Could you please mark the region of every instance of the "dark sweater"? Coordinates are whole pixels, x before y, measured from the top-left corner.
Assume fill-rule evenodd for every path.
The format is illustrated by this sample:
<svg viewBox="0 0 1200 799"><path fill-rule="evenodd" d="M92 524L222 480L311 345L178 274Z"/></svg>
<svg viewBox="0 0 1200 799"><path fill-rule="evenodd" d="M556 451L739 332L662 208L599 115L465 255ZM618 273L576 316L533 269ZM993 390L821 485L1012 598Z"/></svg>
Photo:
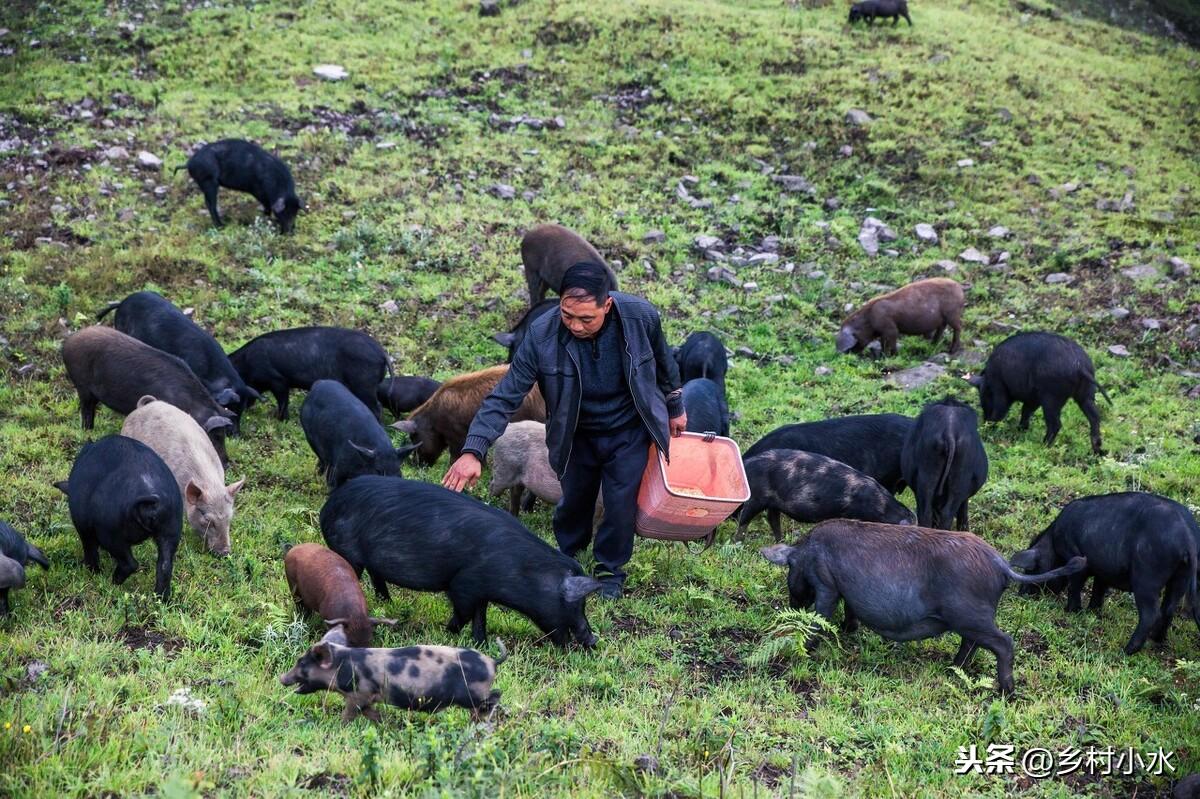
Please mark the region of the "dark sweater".
<svg viewBox="0 0 1200 799"><path fill-rule="evenodd" d="M607 432L621 429L638 421L638 413L623 368L622 350L625 346L624 337L614 313L610 312L600 332L591 340L572 339L570 343L575 357L579 364L582 390L577 430L587 433Z"/></svg>

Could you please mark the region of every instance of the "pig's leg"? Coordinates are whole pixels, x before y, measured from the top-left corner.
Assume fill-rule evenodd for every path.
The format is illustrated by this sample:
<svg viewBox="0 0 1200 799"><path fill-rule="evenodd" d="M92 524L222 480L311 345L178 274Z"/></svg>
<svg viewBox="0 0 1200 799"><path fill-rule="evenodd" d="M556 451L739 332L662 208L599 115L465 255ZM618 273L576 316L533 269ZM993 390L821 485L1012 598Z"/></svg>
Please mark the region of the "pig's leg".
<svg viewBox="0 0 1200 799"><path fill-rule="evenodd" d="M472 633L474 641L479 645L487 641L486 618L487 602L481 601L476 607L472 621Z"/></svg>
<svg viewBox="0 0 1200 799"><path fill-rule="evenodd" d="M951 319L950 324L952 332L952 340L948 352L953 354L959 351L961 347L961 330L962 328L961 319Z"/></svg>
<svg viewBox="0 0 1200 799"><path fill-rule="evenodd" d="M511 487L510 494L509 509L511 514L515 517L519 517L522 507L522 502L523 486L519 484Z"/></svg>
<svg viewBox="0 0 1200 799"><path fill-rule="evenodd" d="M367 569L369 575L376 594L381 600L386 601L390 600L390 594L386 579L379 573L371 569Z"/></svg>
<svg viewBox="0 0 1200 799"><path fill-rule="evenodd" d="M356 700L350 695L345 695L345 706L342 715L342 719L343 723L350 723L360 714L361 710Z"/></svg>
<svg viewBox="0 0 1200 799"><path fill-rule="evenodd" d="M814 610L832 624L834 620L834 615L839 599L839 595L835 589L823 584L817 585ZM816 649L821 637L819 633L815 633L807 640L806 647L810 653Z"/></svg>
<svg viewBox="0 0 1200 799"><path fill-rule="evenodd" d="M903 18L904 17L911 28L912 24L912 21L907 11L903 12L902 11Z"/></svg>
<svg viewBox="0 0 1200 799"><path fill-rule="evenodd" d="M137 569L138 565L132 554L130 549L127 547L122 550L115 550L111 552L117 564L113 574L112 580L113 584L118 585L123 584Z"/></svg>
<svg viewBox="0 0 1200 799"><path fill-rule="evenodd" d="M781 512L776 508L773 507L768 509L768 521L776 542L780 542L782 538L781 519Z"/></svg>
<svg viewBox="0 0 1200 799"><path fill-rule="evenodd" d="M1091 441L1093 453L1099 456L1102 452L1102 443L1100 427L1100 417L1098 409L1095 403L1095 390L1090 388L1082 396L1076 397L1076 401L1089 423Z"/></svg>
<svg viewBox="0 0 1200 799"><path fill-rule="evenodd" d="M82 429L91 431L94 427L94 419L98 401L95 397L90 394L80 390L79 395L81 421Z"/></svg>
<svg viewBox="0 0 1200 799"><path fill-rule="evenodd" d="M448 631L453 634L458 634L469 620L473 621L475 616L477 603L471 595L460 587L452 584L446 592L452 606L452 614L447 624Z"/></svg>
<svg viewBox="0 0 1200 799"><path fill-rule="evenodd" d="M953 665L960 668L965 668L972 658L978 647L976 642L964 636L961 640L960 646L953 660Z"/></svg>
<svg viewBox="0 0 1200 799"><path fill-rule="evenodd" d="M541 278L539 274L535 271L527 271L526 274L527 285L530 297L530 308L534 307L543 300L549 287Z"/></svg>
<svg viewBox="0 0 1200 799"><path fill-rule="evenodd" d="M762 504L752 495L750 499L742 505L738 518L738 527L736 535L740 540L745 537L749 524L763 509Z"/></svg>
<svg viewBox="0 0 1200 799"><path fill-rule="evenodd" d="M922 527L931 527L934 523L934 497L935 485L930 481L924 481L919 490L914 486L917 502L918 524Z"/></svg>
<svg viewBox="0 0 1200 799"><path fill-rule="evenodd" d="M1069 612L1077 612L1081 610L1081 594L1085 583L1088 577L1087 569L1072 575L1068 578L1067 589L1067 601L1066 610Z"/></svg>
<svg viewBox="0 0 1200 799"><path fill-rule="evenodd" d="M992 630L980 635L976 635L975 639L978 644L990 650L996 656L999 688L1002 693L1009 694L1014 692L1015 686L1012 672L1013 668L1013 645L1012 638L1002 631L995 627L993 622Z"/></svg>
<svg viewBox="0 0 1200 799"><path fill-rule="evenodd" d="M531 512L535 509L538 498L532 491L526 489L522 491L520 505L520 510L524 512Z"/></svg>
<svg viewBox="0 0 1200 799"><path fill-rule="evenodd" d="M1142 649L1150 632L1156 628L1160 621L1158 602L1162 586L1155 581L1135 574L1131 582L1139 619L1136 628L1124 650L1127 655L1131 655Z"/></svg>
<svg viewBox="0 0 1200 799"><path fill-rule="evenodd" d="M1099 577L1094 577L1091 598L1089 604L1089 609L1100 613L1102 609L1105 597L1107 586Z"/></svg>
<svg viewBox="0 0 1200 799"><path fill-rule="evenodd" d="M98 540L90 530L81 530L79 533L83 551L83 559L85 567L92 572L97 574L100 570Z"/></svg>
<svg viewBox="0 0 1200 799"><path fill-rule="evenodd" d="M164 601L170 598L170 585L173 569L173 563L178 543L178 539L168 539L158 538L156 542L158 553L155 574L155 593Z"/></svg>
<svg viewBox="0 0 1200 799"><path fill-rule="evenodd" d="M1052 397L1045 400L1043 404L1043 414L1046 424L1046 433L1044 441L1045 445L1049 446L1053 444L1061 427L1061 412L1062 408L1065 403L1064 399L1057 397Z"/></svg>
<svg viewBox="0 0 1200 799"><path fill-rule="evenodd" d="M879 332L881 343L881 350L884 356L898 354L898 342L899 332L895 324L889 321Z"/></svg>
<svg viewBox="0 0 1200 799"><path fill-rule="evenodd" d="M276 399L277 405L277 419L281 420L286 420L288 416L288 387L271 386L269 389Z"/></svg>
<svg viewBox="0 0 1200 799"><path fill-rule="evenodd" d="M944 335L945 327L944 323L929 334L929 340L932 344L936 344Z"/></svg>
<svg viewBox="0 0 1200 799"><path fill-rule="evenodd" d="M217 204L218 188L218 184L216 178L197 179L198 184L204 194L205 202L211 218L216 227L222 227L223 223L220 217Z"/></svg>
<svg viewBox="0 0 1200 799"><path fill-rule="evenodd" d="M858 619L850 605L843 600L843 631L847 633L853 633L858 629L859 625Z"/></svg>
<svg viewBox="0 0 1200 799"><path fill-rule="evenodd" d="M1022 405L1020 420L1017 429L1023 431L1029 429L1030 420L1032 416L1036 411L1039 406L1036 401L1024 401Z"/></svg>
<svg viewBox="0 0 1200 799"><path fill-rule="evenodd" d="M10 610L9 599L8 601L9 588L0 589L0 616L5 616L9 614Z"/></svg>
<svg viewBox="0 0 1200 799"><path fill-rule="evenodd" d="M964 499L958 509L956 516L956 529L959 531L969 531L969 527L968 500Z"/></svg>
<svg viewBox="0 0 1200 799"><path fill-rule="evenodd" d="M1150 639L1157 643L1162 643L1166 638L1174 615L1186 591L1191 578L1190 567L1186 563L1180 565L1168 583L1166 589L1158 623L1150 632Z"/></svg>

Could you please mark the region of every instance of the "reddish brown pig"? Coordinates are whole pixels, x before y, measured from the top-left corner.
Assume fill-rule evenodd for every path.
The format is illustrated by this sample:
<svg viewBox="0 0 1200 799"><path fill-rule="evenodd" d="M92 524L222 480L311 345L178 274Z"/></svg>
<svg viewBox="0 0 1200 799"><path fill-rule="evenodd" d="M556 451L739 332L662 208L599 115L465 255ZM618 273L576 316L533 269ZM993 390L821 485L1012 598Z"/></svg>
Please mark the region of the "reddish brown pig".
<svg viewBox="0 0 1200 799"><path fill-rule="evenodd" d="M332 634L340 627L344 635L346 645L357 647L370 647L374 625L382 623L394 626L396 620L380 619L369 616L366 601L358 577L349 563L330 549L314 543L306 543L291 547L285 557L285 571L290 590L297 604L318 615L330 626Z"/></svg>
<svg viewBox="0 0 1200 799"><path fill-rule="evenodd" d="M447 381L423 404L411 413L408 419L394 423L393 427L408 434L411 442L417 446L416 457L421 465L432 465L448 447L453 460L458 458L472 420L485 398L506 374L509 365L500 365L455 377ZM529 420L545 422L546 417L545 404L539 389L535 386L512 417L511 422Z"/></svg>
<svg viewBox="0 0 1200 799"><path fill-rule="evenodd" d="M934 342L940 340L947 326L953 330L953 337L949 351L953 353L959 349L964 305L964 295L961 285L949 278L932 278L914 282L894 291L872 299L845 320L836 338L838 352L860 352L876 339L880 339L884 355L896 355L898 338L901 334L926 335Z"/></svg>
<svg viewBox="0 0 1200 799"><path fill-rule="evenodd" d="M543 224L532 229L522 238L521 249L522 259L532 307L536 306L543 300L548 289L558 292L563 276L567 269L579 262L592 262L605 266L609 273L614 291L617 286L616 278L608 264L592 245L575 232L557 224Z"/></svg>

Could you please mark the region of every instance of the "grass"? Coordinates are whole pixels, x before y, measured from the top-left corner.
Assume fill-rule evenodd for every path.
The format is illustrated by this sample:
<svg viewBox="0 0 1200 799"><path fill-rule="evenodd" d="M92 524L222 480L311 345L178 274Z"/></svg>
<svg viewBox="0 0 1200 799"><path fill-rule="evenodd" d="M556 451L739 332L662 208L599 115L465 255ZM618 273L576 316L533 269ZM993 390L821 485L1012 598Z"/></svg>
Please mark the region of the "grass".
<svg viewBox="0 0 1200 799"><path fill-rule="evenodd" d="M1136 618L1129 594L1111 598L1103 617L1065 614L1060 600L1005 596L997 620L1018 642L1015 698L995 697L993 658L981 654L964 673L949 666L956 638L894 645L865 630L824 645L812 656L752 657L788 628L783 573L758 556L765 522L742 544L723 533L709 552L638 540L627 599L588 608L601 642L594 654L546 647L523 617L493 610L492 627L513 650L499 677L503 708L485 725L456 710L429 717L385 709L382 725L340 725L336 696L294 697L276 681L318 632L294 616L280 565L285 543L321 540L315 520L325 494L298 425L256 408L231 448L231 479L249 478L237 501L231 558L214 560L186 530L169 604L154 601L146 568L118 588L82 569L78 540L57 490L85 436L58 354L62 335L90 322L104 303L149 286L188 308L230 349L266 330L312 322L363 327L386 345L401 372L445 377L502 360L489 336L519 317L524 301L517 246L523 229L549 219L577 228L619 265L621 285L658 303L672 341L704 328L753 353L733 358L728 387L743 448L777 425L853 412L905 411L947 394L968 398L969 356L912 394L888 386L885 375L936 355L929 343L905 338L899 356L877 361L836 356L832 338L845 307L923 274L970 246L1007 259L1005 267L958 262L954 276L969 284L966 343L980 355L1015 328L1056 329L1085 343L1115 403L1102 407L1106 457L1090 457L1083 416L1072 405L1053 449L1009 420L983 429L992 475L972 505L974 530L1007 554L1023 546L1071 497L1127 489L1151 490L1200 506L1196 383L1200 284L1194 279L1131 281L1121 268L1199 260L1200 69L1194 49L1106 26L1035 0L927 1L913 7L914 27L847 28L841 3L524 0L482 19L471 2L21 1L2 8L0 141L0 256L0 469L0 514L48 552L54 568L32 571L0 633L0 796L361 794L519 796L751 796L1166 795L1172 776L954 775L958 748L972 744L1174 750L1177 775L1200 770L1200 637L1178 618L1166 646L1126 658L1120 651ZM211 230L199 193L175 168L197 141L253 137L289 160L308 208L292 237L276 236L248 197L222 192L228 227ZM708 282L693 237L718 234L732 249L778 235L782 265L736 269L758 292ZM469 643L444 632L444 598L399 591L371 612L404 620L378 644ZM864 216L879 216L899 233L895 256L865 257L855 239ZM162 157L163 173L101 155L114 145ZM773 174L803 175L818 187L815 198L782 191ZM342 63L350 79L330 84L311 76L315 63ZM941 242L922 246L912 231L918 221L935 224ZM201 712L167 703L179 688L205 704ZM95 435L118 432L121 419L102 409ZM510 123L519 116L564 120L563 129ZM496 182L514 185L519 199L504 202L487 191ZM549 538L549 513L543 506L526 521ZM690 195L713 203L695 208L675 193L685 174ZM852 107L873 116L863 129L844 123ZM1133 189L1132 210L1098 210ZM406 476L438 480L446 462ZM1071 285L1046 285L1050 272L1069 272ZM987 238L994 224L1012 230L1003 242ZM634 767L641 755L657 758L656 771ZM667 234L661 245L641 241L654 228Z"/></svg>

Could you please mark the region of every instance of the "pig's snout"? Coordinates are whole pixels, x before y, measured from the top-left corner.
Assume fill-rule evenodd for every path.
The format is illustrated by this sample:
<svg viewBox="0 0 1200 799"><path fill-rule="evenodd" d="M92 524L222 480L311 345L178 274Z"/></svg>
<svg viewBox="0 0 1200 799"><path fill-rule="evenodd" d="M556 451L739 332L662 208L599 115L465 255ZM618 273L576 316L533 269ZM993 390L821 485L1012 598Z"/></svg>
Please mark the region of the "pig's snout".
<svg viewBox="0 0 1200 799"><path fill-rule="evenodd" d="M280 676L281 685L288 686L298 683L298 676L296 670L293 669Z"/></svg>

